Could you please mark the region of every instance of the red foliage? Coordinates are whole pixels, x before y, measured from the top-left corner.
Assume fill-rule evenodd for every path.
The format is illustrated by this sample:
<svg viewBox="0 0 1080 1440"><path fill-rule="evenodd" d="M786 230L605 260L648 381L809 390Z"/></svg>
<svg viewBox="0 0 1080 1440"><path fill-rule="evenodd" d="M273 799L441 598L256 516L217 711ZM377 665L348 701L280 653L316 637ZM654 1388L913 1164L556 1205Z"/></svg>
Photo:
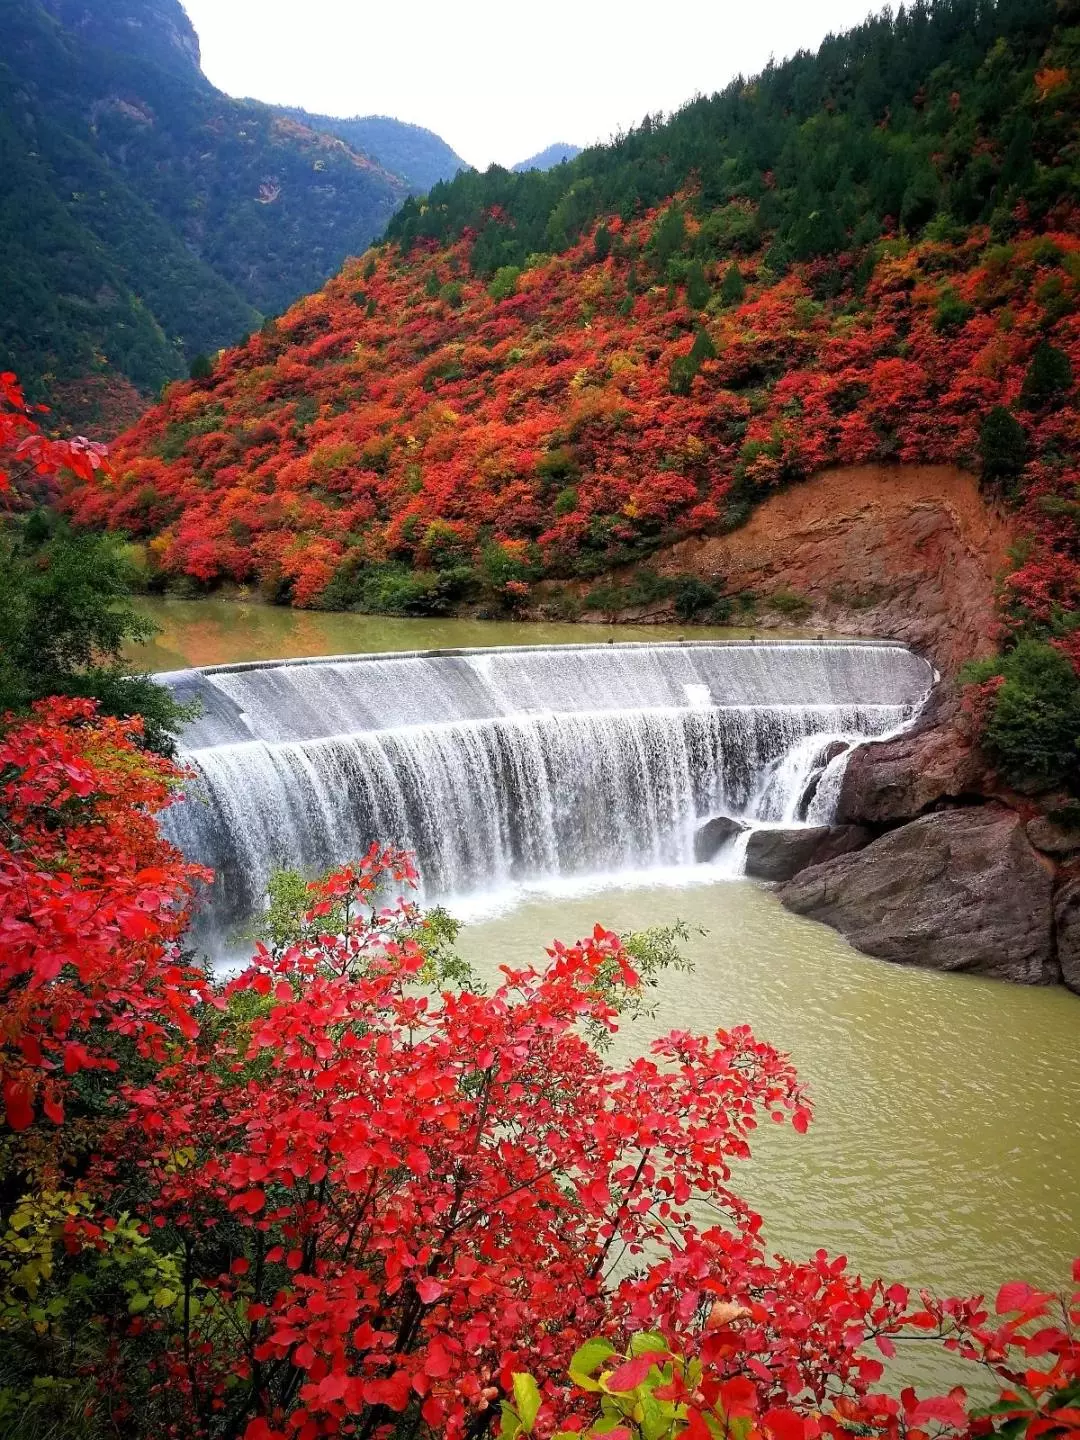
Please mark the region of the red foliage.
<svg viewBox="0 0 1080 1440"><path fill-rule="evenodd" d="M106 469L106 448L82 437L65 440L52 439L43 433L35 416L47 413L46 407L28 403L15 375L4 371L0 376L0 496L11 496L13 492L11 469L49 481L65 471L77 479L88 483L97 480Z"/></svg>
<svg viewBox="0 0 1080 1440"><path fill-rule="evenodd" d="M1074 233L1026 234L1004 251L977 229L957 243L889 241L864 292L855 290L855 256L803 265L777 281L759 255L740 266L749 289L742 305L691 311L681 288L659 284L634 295L627 286L656 214L628 224L608 222L620 245L599 263L591 240L520 275L515 294L495 301L479 281L459 278L460 304L445 298L452 277L468 276L468 239L446 252L381 253L372 276L360 261L222 361L210 383L177 386L119 442L116 481L72 486L69 503L79 522L123 527L150 538L153 560L165 571L202 580L293 581L293 603L315 604L336 569L396 559L424 568L440 563L426 541L434 522L454 527L463 559L475 558L485 537L522 544L537 573L593 573L600 565L718 523L728 505L835 463L899 460L977 465L980 422L996 404L1010 406L1028 431L1032 495L1072 495L1080 421L1069 403L1035 414L1018 408L1023 377L1038 343L1047 337L1080 368L1076 294L1080 241ZM702 326L716 351L686 388L670 384L672 362L687 355ZM1045 545L1058 546L1057 531L1033 502L1025 520ZM722 259L706 269L715 284L729 263Z"/></svg>
<svg viewBox="0 0 1080 1440"><path fill-rule="evenodd" d="M91 701L54 699L39 705L33 718L10 726L0 738L0 1078L8 1124L18 1132L32 1124L38 1102L53 1122L62 1122L64 1101L72 1079L85 1069L117 1070L110 1038L125 1036L143 1056L160 1059L179 1034L194 1035L193 1008L205 977L177 960L177 946L187 920L187 904L199 872L160 837L154 816L170 802L181 772L134 744L142 724L94 717Z"/></svg>
<svg viewBox="0 0 1080 1440"><path fill-rule="evenodd" d="M696 1437L714 1435L702 1408L721 1404L744 1438L863 1434L898 1438L985 1434L990 1425L968 1417L963 1391L932 1400L878 1393L881 1361L903 1333L932 1331L1003 1378L1005 1404L1038 1433L1066 1433L1075 1417L1061 1397L1077 1382L1080 1348L1041 1294L1007 1285L991 1320L980 1301L912 1301L903 1287L863 1281L820 1252L805 1264L764 1255L759 1220L729 1187L729 1169L763 1115L806 1129L811 1109L788 1059L741 1028L704 1038L675 1032L626 1065L608 1065L586 1036L616 1029L619 1005L640 983L619 937L599 929L577 945L554 944L543 967L509 970L490 995L438 982L417 912L392 896L414 877L408 856L379 849L315 887L300 941L272 952L260 947L246 972L218 986L180 964L176 949L194 873L156 834L153 815L171 796L176 770L132 746L127 730L75 703L9 729L2 751L0 895L5 1013L2 1054L12 1155L40 1173L44 1155L81 1197L78 1219L63 1227L68 1266L95 1254L131 1207L160 1254L175 1256L176 1286L102 1317L110 1338L98 1405L117 1433L248 1440L385 1433L400 1414L440 1435L480 1437L517 1372L532 1371L546 1401L541 1433L563 1412L571 1429L588 1421L588 1405L565 1377L574 1349L595 1334L622 1348L643 1327L704 1366L686 1401ZM104 1121L87 1131L86 1073L112 1075ZM702 1233L690 1218L692 1201L711 1203L718 1220ZM73 1173L64 1158L76 1135L87 1157ZM613 1273L624 1253L636 1258L636 1274L619 1282ZM618 1383L637 1383L640 1365L629 1359Z"/></svg>

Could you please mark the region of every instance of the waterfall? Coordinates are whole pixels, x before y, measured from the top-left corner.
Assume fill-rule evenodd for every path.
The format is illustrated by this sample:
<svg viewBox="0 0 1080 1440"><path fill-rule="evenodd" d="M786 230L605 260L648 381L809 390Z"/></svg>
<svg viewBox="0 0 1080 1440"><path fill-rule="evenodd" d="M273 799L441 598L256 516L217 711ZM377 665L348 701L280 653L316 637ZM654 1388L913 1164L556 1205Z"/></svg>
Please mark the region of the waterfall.
<svg viewBox="0 0 1080 1440"><path fill-rule="evenodd" d="M794 823L830 814L850 745L898 729L916 715L935 676L927 663L899 645L786 643L583 646L357 657L179 672L160 677L181 699L199 698L203 711L184 736L184 759L196 775L185 800L164 816L165 832L188 854L217 872L203 921L219 936L234 930L257 909L270 869L282 863L314 873L363 853L374 840L400 844L416 853L426 902L509 887L530 880L693 864L694 832L704 819L716 814Z"/></svg>

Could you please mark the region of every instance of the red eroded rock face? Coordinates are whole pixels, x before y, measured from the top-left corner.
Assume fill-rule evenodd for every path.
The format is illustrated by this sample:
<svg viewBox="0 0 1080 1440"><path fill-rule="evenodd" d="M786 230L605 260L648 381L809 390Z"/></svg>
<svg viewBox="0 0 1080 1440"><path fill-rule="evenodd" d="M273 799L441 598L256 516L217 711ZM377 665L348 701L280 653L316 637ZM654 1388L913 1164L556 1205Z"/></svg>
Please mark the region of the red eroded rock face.
<svg viewBox="0 0 1080 1440"><path fill-rule="evenodd" d="M688 539L667 550L658 568L667 573L692 572L719 584L731 595L751 591L757 596L758 625L805 624L839 632L902 640L931 655L945 673L953 673L966 661L993 651L995 628L994 577L1005 568L1013 531L1005 515L986 503L973 476L953 467L868 465L828 470L763 502L744 527L727 535ZM800 599L810 607L797 615Z"/></svg>

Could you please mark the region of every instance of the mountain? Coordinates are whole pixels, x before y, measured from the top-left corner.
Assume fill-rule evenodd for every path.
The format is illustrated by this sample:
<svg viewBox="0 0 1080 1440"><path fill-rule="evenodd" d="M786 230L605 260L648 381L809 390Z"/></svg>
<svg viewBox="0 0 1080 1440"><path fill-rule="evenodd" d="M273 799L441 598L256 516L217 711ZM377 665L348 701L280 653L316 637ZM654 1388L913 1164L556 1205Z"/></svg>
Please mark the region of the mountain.
<svg viewBox="0 0 1080 1440"><path fill-rule="evenodd" d="M426 194L437 182L453 179L457 172L471 168L445 141L429 129L382 116L362 116L341 119L294 109L287 112L311 128L338 136L354 149L368 156L385 169L405 181L411 193Z"/></svg>
<svg viewBox="0 0 1080 1440"><path fill-rule="evenodd" d="M1077 115L1080 111L1080 34L1059 22L1054 0L940 0L883 17L740 85L546 173L466 172L402 209L385 242L224 358L204 381L176 386L117 444L112 482L73 488L68 502L80 523L120 528L146 540L150 583L203 589L225 580L257 583L267 597L294 603L424 614L472 599L488 607L520 604L541 581L543 605L572 614L587 582L685 539L733 530L767 497L831 465L952 464L979 471L996 503L1014 505L1042 546L1004 590L1012 614L1080 639L1076 530L1080 282ZM680 605L721 617L737 601L701 584L681 592ZM657 598L644 571L637 602ZM605 610L630 592L607 585Z"/></svg>
<svg viewBox="0 0 1080 1440"><path fill-rule="evenodd" d="M546 171L566 161L573 160L582 152L580 147L562 142L556 142L529 158L512 166L514 172L523 173L533 170Z"/></svg>
<svg viewBox="0 0 1080 1440"><path fill-rule="evenodd" d="M0 80L0 367L17 370L37 394L48 393L64 419L103 425L138 406L138 397L185 373L193 357L229 345L318 285L381 232L409 189L406 181L343 139L272 106L228 97L210 84L201 71L198 39L179 0L6 0ZM398 149L420 160L440 154L438 138L402 125ZM394 121L379 121L376 129L385 150L395 137ZM447 146L443 174L452 173Z"/></svg>

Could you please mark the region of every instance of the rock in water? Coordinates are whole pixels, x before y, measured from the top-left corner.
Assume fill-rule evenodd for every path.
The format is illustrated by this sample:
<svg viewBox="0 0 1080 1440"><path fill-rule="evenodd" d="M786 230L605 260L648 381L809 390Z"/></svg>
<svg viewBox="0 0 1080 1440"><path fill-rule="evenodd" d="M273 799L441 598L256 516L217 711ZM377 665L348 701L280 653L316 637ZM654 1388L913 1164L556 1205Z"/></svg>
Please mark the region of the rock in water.
<svg viewBox="0 0 1080 1440"><path fill-rule="evenodd" d="M1055 906L1055 919L1058 960L1063 981L1071 989L1080 994L1080 879L1074 879L1063 887L1058 893Z"/></svg>
<svg viewBox="0 0 1080 1440"><path fill-rule="evenodd" d="M845 770L835 818L881 826L911 821L942 801L982 792L986 782L986 766L973 744L969 721L955 698L941 691L933 697L913 729L891 739L856 747Z"/></svg>
<svg viewBox="0 0 1080 1440"><path fill-rule="evenodd" d="M1051 871L1030 846L1019 817L1007 809L989 806L932 813L889 833L862 850L807 869L781 888L778 895L788 908L833 926L861 951L892 961L951 971L967 971L1024 983L1052 983L1060 979L1053 948Z"/></svg>
<svg viewBox="0 0 1080 1440"><path fill-rule="evenodd" d="M747 843L746 874L754 878L775 882L787 881L808 866L819 864L862 847L869 839L869 831L855 825L760 829L753 832Z"/></svg>
<svg viewBox="0 0 1080 1440"><path fill-rule="evenodd" d="M694 856L697 863L704 863L712 860L727 843L747 828L745 824L731 817L722 815L714 817L706 822L694 834Z"/></svg>

